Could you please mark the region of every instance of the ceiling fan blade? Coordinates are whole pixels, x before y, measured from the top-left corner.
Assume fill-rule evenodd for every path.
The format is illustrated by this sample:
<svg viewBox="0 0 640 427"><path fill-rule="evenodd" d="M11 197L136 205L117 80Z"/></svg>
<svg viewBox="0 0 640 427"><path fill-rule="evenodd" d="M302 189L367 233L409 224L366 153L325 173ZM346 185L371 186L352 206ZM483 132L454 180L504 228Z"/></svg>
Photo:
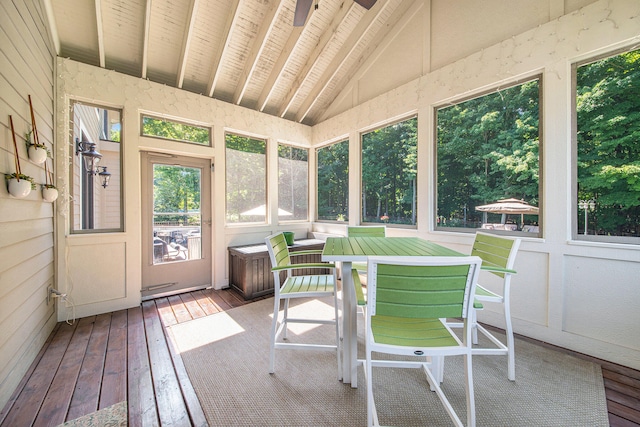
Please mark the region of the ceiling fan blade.
<svg viewBox="0 0 640 427"><path fill-rule="evenodd" d="M297 0L296 5L294 17L294 26L304 26L305 22L306 22L309 11L314 0Z"/></svg>
<svg viewBox="0 0 640 427"><path fill-rule="evenodd" d="M354 0L354 1L368 10L376 3L376 0Z"/></svg>

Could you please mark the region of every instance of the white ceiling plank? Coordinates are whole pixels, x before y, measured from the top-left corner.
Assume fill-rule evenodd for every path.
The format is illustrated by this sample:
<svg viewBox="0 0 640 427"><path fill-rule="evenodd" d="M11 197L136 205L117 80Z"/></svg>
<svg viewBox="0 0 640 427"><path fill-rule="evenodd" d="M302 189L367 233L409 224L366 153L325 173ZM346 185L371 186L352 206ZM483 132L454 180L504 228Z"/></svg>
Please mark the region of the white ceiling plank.
<svg viewBox="0 0 640 427"><path fill-rule="evenodd" d="M389 47L400 33L405 26L409 24L416 14L421 12L425 5L421 0L404 1L404 5L409 6L407 10L402 4L393 12L399 20L390 19L388 30L376 35L377 42L371 44L366 50L372 49L373 52L363 54L366 60L351 76L347 76L347 83L338 85L341 87L341 94L335 97L334 102L339 103L345 97L350 96L355 97L352 102L355 104L359 102L358 91L358 80L361 79L379 58ZM321 121L327 119L326 114L329 108L325 108L315 120ZM424 14L430 18L430 12ZM427 11L431 10L427 7ZM424 45L429 47L429 44ZM423 56L429 56L428 54Z"/></svg>
<svg viewBox="0 0 640 427"><path fill-rule="evenodd" d="M144 24L143 56L141 67L141 78L145 79L147 78L148 60L149 45L150 41L149 39L151 14L152 0L146 0L146 6Z"/></svg>
<svg viewBox="0 0 640 427"><path fill-rule="evenodd" d="M331 26L331 30L325 32L311 54L304 67L297 77L288 94L278 114L282 118L287 112L298 93L302 85L306 80L320 59L322 54L327 50L327 46L338 36L336 34L339 28L346 25L347 18L354 8L361 8L361 6L352 1L347 8L343 2L338 14L335 16Z"/></svg>
<svg viewBox="0 0 640 427"><path fill-rule="evenodd" d="M290 120L312 125L331 117L349 103L347 96L354 97L353 105L381 92L386 85L362 85L364 77L384 78L372 66L383 61L384 36L398 41L396 32L412 32L412 43L423 46L421 64L416 62L410 73L424 75L441 66L499 41L567 15L596 0L575 0L559 4L551 0L537 0L510 7L503 0L495 0L490 8L482 2L449 2L445 0L380 0L368 11L354 4L354 0L320 0L318 9L312 8L303 27L293 27L296 0L40 0L48 19L52 45L57 55L200 94ZM422 25L420 31L412 27L401 28L403 18L398 18L399 10L408 10L407 1L413 8L422 3L421 15L406 25ZM510 17L496 24L495 16L498 5Z"/></svg>
<svg viewBox="0 0 640 427"><path fill-rule="evenodd" d="M234 29L237 28L237 21L239 18L238 8L240 0L233 0L234 3L231 9L233 12L229 16L225 26L224 34L226 34L226 38L223 47L220 49L212 66L211 80L208 84L207 91L209 97L213 97L218 79L220 77L220 73L222 61L224 61L225 55L228 55L229 47Z"/></svg>
<svg viewBox="0 0 640 427"><path fill-rule="evenodd" d="M249 66L244 68L242 75L233 97L235 104L240 104L254 72L259 65L259 61L266 45L277 21L277 17L282 11L284 3L288 0L281 0L278 2L272 2L262 22L260 29L256 35L256 40L247 58L247 63Z"/></svg>
<svg viewBox="0 0 640 427"><path fill-rule="evenodd" d="M303 31L304 27L296 26L293 30L290 35L270 74L258 99L258 109L262 112L268 103L272 95L279 80L286 69L288 64L292 59L292 55L301 39L301 35Z"/></svg>
<svg viewBox="0 0 640 427"><path fill-rule="evenodd" d="M105 62L104 35L103 29L102 8L102 4L101 0L95 0L96 25L97 31L98 50L99 62L101 68L105 68Z"/></svg>
<svg viewBox="0 0 640 427"><path fill-rule="evenodd" d="M396 3L390 0L383 2L377 3L365 16L343 45L340 51L335 57L329 67L327 67L321 78L315 83L311 92L309 93L296 114L295 121L302 122L316 103L320 95L328 88L329 84L336 75L341 72L344 65L360 44L369 34L376 25L378 19L386 12L388 8L393 7ZM380 3L381 3L381 8L375 8Z"/></svg>
<svg viewBox="0 0 640 427"><path fill-rule="evenodd" d="M176 84L178 88L182 88L183 85L185 72L187 64L190 45L194 30L194 26L197 14L198 4L198 0L191 0L189 6L189 10L188 14L189 18L189 22L185 31L182 47L182 51L180 56L179 67L177 75L178 76Z"/></svg>

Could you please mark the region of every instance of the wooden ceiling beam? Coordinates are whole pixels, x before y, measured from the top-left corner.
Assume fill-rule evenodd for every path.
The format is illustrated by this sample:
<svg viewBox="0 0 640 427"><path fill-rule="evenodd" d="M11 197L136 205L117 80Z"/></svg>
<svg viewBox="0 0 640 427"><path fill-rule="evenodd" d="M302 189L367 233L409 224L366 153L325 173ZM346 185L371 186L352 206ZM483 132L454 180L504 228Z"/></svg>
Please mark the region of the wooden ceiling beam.
<svg viewBox="0 0 640 427"><path fill-rule="evenodd" d="M334 18L330 26L330 30L324 32L303 68L292 85L278 113L281 118L286 114L304 83L323 55L336 39L338 30L347 23L347 19L357 8L362 8L354 2L350 2L346 8L343 2L339 11Z"/></svg>
<svg viewBox="0 0 640 427"><path fill-rule="evenodd" d="M331 82L342 70L361 43L375 28L376 24L380 17L397 7L403 0L390 0L382 2L378 2L373 6L359 23L349 37L345 42L340 50L315 84L312 90L303 102L295 117L295 121L302 122L317 102L320 96L328 89ZM404 0L407 3L412 3L412 1ZM386 28L393 27L391 25Z"/></svg>
<svg viewBox="0 0 640 427"><path fill-rule="evenodd" d="M264 110L275 90L279 81L283 75L289 63L293 58L292 55L296 50L297 45L301 42L301 35L305 27L298 26L293 28L284 47L274 65L271 72L264 85L261 93L258 99L257 107L260 112Z"/></svg>
<svg viewBox="0 0 640 427"><path fill-rule="evenodd" d="M57 56L59 56L61 47L60 44L60 38L58 33L57 26L53 9L51 2L53 0L44 0L44 4L47 17L47 20L49 24L49 29L56 53Z"/></svg>
<svg viewBox="0 0 640 427"><path fill-rule="evenodd" d="M207 86L207 93L209 97L213 97L218 79L221 71L221 65L224 61L225 55L228 55L230 45L233 34L233 30L238 27L237 22L239 18L238 8L239 4L239 0L233 0L233 3L229 9L234 13L229 14L223 34L226 34L226 38L222 48L218 51L213 64L212 65L212 71L210 80Z"/></svg>
<svg viewBox="0 0 640 427"><path fill-rule="evenodd" d="M189 22L185 31L180 58L176 85L178 88L182 88L187 64L190 46L194 30L198 6L198 0L190 0L188 15L189 17Z"/></svg>
<svg viewBox="0 0 640 427"><path fill-rule="evenodd" d="M278 18L282 12L283 6L287 0L281 0L278 2L270 2L269 8L266 13L259 30L255 37L255 42L251 50L247 56L246 64L241 75L233 97L234 103L240 105L254 72L259 67L261 56L270 37L274 30Z"/></svg>
<svg viewBox="0 0 640 427"><path fill-rule="evenodd" d="M99 64L101 68L105 68L105 64L106 62L105 58L104 37L103 24L102 13L101 0L95 0L96 25L97 33L98 52L99 60Z"/></svg>
<svg viewBox="0 0 640 427"><path fill-rule="evenodd" d="M148 57L150 38L150 26L151 14L152 0L146 0L146 4L144 22L143 45L143 54L141 66L141 78L146 79L147 77L148 61Z"/></svg>
<svg viewBox="0 0 640 427"><path fill-rule="evenodd" d="M346 80L345 84L337 84L340 89L340 94L330 102L339 102L348 96L353 96L353 92L349 88L355 88L359 79L363 77L381 55L388 51L389 46L395 41L396 36L400 35L402 30L406 27L417 14L421 12L425 5L423 1L410 0L414 3L405 1L405 3L397 8L394 12L396 19L392 16L389 21L387 29L376 35L376 40L368 46L361 56L366 59L363 63L354 70L351 70L351 74L342 79L342 82ZM428 42L430 23L430 8L426 7L427 12L423 19L426 25L424 46L429 46ZM321 112L322 116L314 117L314 122L320 122L327 119L327 109L323 108ZM409 10L405 9L404 5L410 5ZM394 23L399 19L398 23ZM429 2L432 0L425 0Z"/></svg>

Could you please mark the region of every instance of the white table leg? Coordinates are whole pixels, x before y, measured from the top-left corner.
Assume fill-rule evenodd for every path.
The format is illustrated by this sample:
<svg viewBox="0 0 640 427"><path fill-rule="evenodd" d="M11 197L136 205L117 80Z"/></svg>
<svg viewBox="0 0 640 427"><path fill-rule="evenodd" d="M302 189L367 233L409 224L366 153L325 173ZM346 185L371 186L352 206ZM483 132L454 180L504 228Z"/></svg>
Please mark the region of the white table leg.
<svg viewBox="0 0 640 427"><path fill-rule="evenodd" d="M352 262L342 262L342 269L343 305L343 323L342 327L343 339L343 383L351 383L352 388L357 388L357 308L355 290L351 274L352 266Z"/></svg>

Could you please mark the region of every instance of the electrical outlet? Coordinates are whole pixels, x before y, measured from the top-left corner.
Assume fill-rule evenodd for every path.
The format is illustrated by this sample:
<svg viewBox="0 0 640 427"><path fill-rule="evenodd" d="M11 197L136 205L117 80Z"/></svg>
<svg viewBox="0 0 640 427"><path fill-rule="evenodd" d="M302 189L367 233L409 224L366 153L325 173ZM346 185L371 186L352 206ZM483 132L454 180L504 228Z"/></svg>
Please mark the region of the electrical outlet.
<svg viewBox="0 0 640 427"><path fill-rule="evenodd" d="M47 287L47 293L46 300L48 306L52 301L53 285L51 284L50 283Z"/></svg>

